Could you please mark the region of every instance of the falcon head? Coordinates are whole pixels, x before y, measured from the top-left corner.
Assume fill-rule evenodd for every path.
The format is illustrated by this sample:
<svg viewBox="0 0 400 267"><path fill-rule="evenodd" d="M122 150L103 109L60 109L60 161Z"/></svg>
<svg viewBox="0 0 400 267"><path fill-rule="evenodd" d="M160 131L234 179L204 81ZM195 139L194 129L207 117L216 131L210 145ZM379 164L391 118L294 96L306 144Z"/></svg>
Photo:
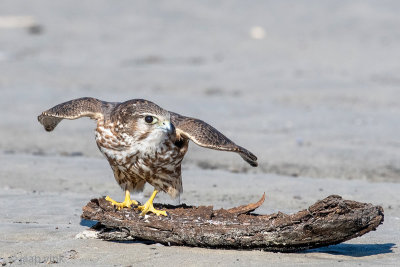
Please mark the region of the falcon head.
<svg viewBox="0 0 400 267"><path fill-rule="evenodd" d="M160 143L166 139L169 139L175 135L175 128L170 121L170 116L164 116L159 114L155 114L146 112L144 113L138 114L136 124L136 128L133 133L137 138L137 142L144 141L151 142L155 144Z"/></svg>
<svg viewBox="0 0 400 267"><path fill-rule="evenodd" d="M119 117L118 121L125 125L122 130L131 137L133 142L142 144L149 148L157 147L168 139L174 141L176 134L174 125L170 122L171 118L170 113L152 102L143 100L138 100L134 102L130 101L122 103L116 110L118 110Z"/></svg>

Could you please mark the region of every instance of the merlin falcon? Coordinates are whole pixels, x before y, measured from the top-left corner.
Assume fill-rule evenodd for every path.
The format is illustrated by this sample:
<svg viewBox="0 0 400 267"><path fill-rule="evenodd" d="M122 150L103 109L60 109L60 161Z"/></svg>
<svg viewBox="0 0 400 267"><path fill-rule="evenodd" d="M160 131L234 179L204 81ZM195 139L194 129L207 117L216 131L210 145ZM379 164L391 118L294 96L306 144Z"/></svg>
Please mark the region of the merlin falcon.
<svg viewBox="0 0 400 267"><path fill-rule="evenodd" d="M116 202L107 195L106 199L119 209L127 207L137 206L143 216L150 211L157 215L167 215L165 211L154 209L153 200L159 191L165 192L173 198L178 197L182 191L181 163L188 149L189 140L200 146L217 150L236 152L247 162L254 167L258 165L257 158L254 154L242 147L237 145L213 127L201 120L184 116L168 111L149 101L141 99L135 99L120 103L116 102L106 102L94 98L86 97L73 100L57 105L38 116L38 120L44 127L46 131L53 131L60 121L64 119L74 120L83 117L88 117L97 121L96 134L95 138L97 145L101 152L107 159L113 171L116 181L125 192L125 198L123 202ZM150 198L145 204L141 205L130 197L130 192L142 192L146 183L153 186L154 190Z"/></svg>

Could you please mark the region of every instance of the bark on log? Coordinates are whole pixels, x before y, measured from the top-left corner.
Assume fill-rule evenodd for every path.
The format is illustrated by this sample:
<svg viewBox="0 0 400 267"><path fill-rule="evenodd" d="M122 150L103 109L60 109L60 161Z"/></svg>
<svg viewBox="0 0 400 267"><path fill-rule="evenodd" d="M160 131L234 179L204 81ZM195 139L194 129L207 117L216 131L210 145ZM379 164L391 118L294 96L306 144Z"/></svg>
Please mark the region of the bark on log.
<svg viewBox="0 0 400 267"><path fill-rule="evenodd" d="M260 215L250 213L262 204L265 198L265 194L258 202L226 210L225 209L213 210L213 206L204 206L194 207L183 204L178 206L155 204L156 208L166 209L169 217L150 215L140 216L140 212L135 209L125 209L118 211L107 201L103 198L91 200L83 209L82 219L98 221L99 238L111 240L147 240L164 244L219 248L242 249L263 249L268 251L291 252L337 244L362 235L377 228L383 222L384 216L382 207L343 199L339 196L333 195L317 202L307 209L288 215L280 212L269 215Z"/></svg>

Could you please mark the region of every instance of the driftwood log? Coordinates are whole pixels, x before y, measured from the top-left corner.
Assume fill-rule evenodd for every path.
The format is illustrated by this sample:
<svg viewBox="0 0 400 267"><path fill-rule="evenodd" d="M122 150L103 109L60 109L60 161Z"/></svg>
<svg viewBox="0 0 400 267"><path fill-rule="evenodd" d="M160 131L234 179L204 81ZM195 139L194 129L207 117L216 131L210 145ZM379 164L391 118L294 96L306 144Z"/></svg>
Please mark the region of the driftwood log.
<svg viewBox="0 0 400 267"><path fill-rule="evenodd" d="M265 194L258 202L226 210L225 209L213 210L213 206L204 206L194 207L183 204L178 206L155 204L156 208L166 209L169 217L150 215L140 216L140 212L135 209L125 209L118 211L107 201L103 198L91 200L83 209L82 219L99 221L94 228L98 230L98 237L109 240L146 240L171 245L179 245L215 248L246 249L262 249L268 251L291 252L337 244L362 235L377 228L383 222L384 216L382 207L370 204L347 200L343 200L342 197L333 195L317 202L307 209L288 215L280 212L269 215L261 215L250 213L262 204L265 198Z"/></svg>

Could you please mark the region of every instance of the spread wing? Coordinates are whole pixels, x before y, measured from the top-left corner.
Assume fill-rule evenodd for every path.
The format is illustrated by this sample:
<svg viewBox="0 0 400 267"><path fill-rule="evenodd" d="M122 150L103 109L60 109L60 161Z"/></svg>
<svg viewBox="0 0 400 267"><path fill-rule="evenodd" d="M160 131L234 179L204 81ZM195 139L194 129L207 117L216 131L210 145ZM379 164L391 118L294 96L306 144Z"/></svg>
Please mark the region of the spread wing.
<svg viewBox="0 0 400 267"><path fill-rule="evenodd" d="M257 157L249 151L244 148L237 145L213 127L205 122L198 119L183 116L176 113L171 112L171 123L175 126L177 134L178 140L182 137L191 140L198 145L204 147L224 151L229 151L238 153L244 160L254 167L258 166Z"/></svg>
<svg viewBox="0 0 400 267"><path fill-rule="evenodd" d="M83 117L88 117L92 119L103 119L103 110L102 106L106 105L106 102L101 101L97 99L93 98L85 97L87 98L81 98L62 103L46 111L42 112L42 114L38 116L38 120L44 127L46 131L52 131L58 124L61 120L66 119L74 120Z"/></svg>

